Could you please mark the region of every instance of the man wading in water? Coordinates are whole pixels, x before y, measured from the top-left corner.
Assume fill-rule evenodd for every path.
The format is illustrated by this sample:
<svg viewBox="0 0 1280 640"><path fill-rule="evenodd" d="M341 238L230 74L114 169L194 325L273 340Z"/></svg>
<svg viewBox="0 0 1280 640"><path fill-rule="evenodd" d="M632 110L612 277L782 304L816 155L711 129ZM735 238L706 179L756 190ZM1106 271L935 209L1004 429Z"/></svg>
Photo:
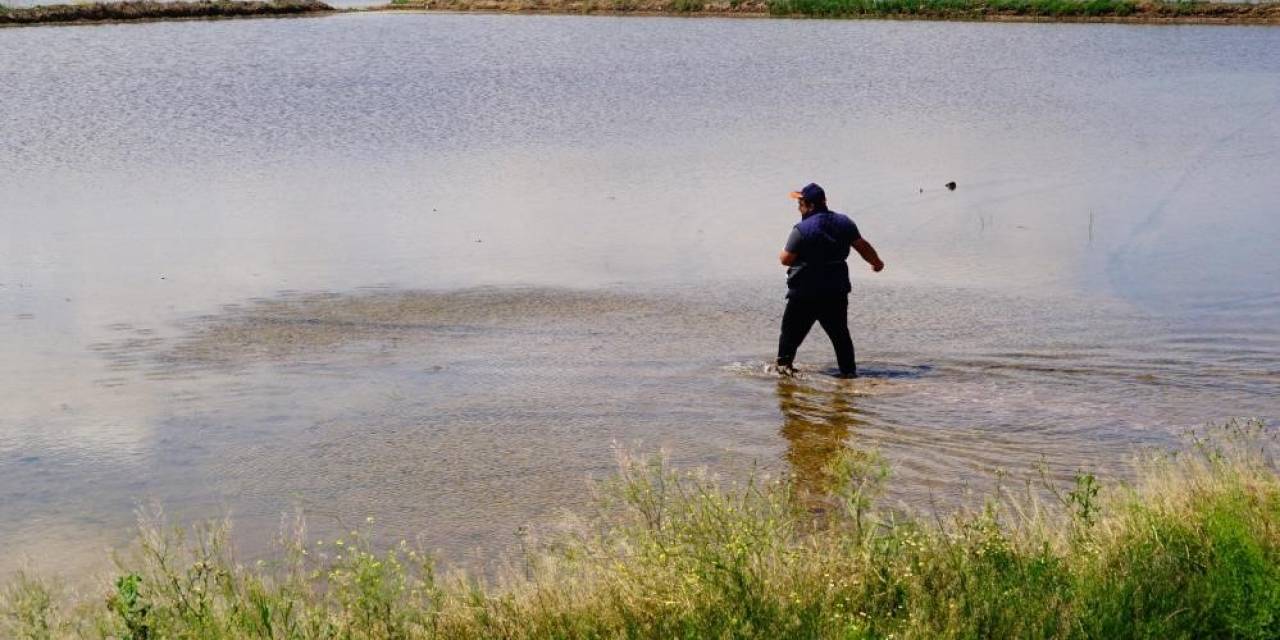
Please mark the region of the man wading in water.
<svg viewBox="0 0 1280 640"><path fill-rule="evenodd" d="M783 315L776 366L780 374L794 375L793 362L798 349L816 320L820 324L831 340L835 350L841 378L857 378L854 349L847 325L848 296L851 288L846 260L852 247L877 273L885 267L872 245L863 238L854 222L848 216L828 210L824 189L812 183L789 195L798 202L801 221L795 225L780 256L780 262L787 267L787 304Z"/></svg>

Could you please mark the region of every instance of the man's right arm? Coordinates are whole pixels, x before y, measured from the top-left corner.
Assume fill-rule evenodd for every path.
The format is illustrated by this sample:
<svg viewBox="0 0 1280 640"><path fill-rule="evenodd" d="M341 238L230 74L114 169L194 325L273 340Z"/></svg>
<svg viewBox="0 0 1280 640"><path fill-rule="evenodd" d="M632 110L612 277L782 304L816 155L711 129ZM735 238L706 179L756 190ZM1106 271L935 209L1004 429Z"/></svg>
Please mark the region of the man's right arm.
<svg viewBox="0 0 1280 640"><path fill-rule="evenodd" d="M852 243L852 247L862 258L865 261L872 266L873 271L880 272L884 267L884 263L882 262L873 246L863 238L860 237Z"/></svg>
<svg viewBox="0 0 1280 640"><path fill-rule="evenodd" d="M800 246L802 237L797 228L793 228L789 235L784 248L779 257L780 263L785 266L792 267L799 259Z"/></svg>

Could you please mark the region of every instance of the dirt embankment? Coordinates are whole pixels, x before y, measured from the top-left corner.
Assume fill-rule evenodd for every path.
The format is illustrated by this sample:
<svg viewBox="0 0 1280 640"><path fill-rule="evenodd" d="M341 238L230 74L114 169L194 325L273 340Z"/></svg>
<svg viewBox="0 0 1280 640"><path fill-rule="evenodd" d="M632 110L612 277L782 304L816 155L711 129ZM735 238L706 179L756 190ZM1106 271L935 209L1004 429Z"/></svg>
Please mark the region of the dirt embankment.
<svg viewBox="0 0 1280 640"><path fill-rule="evenodd" d="M174 19L291 15L332 12L334 8L318 0L201 0L189 2L162 2L146 0L120 2L47 5L24 8L12 8L0 6L0 25L28 25L32 24Z"/></svg>
<svg viewBox="0 0 1280 640"><path fill-rule="evenodd" d="M412 10L587 14L625 14L751 16L981 21L1070 22L1109 22L1163 24L1245 24L1280 25L1280 2L1249 3L1233 2L1114 0L399 0L376 10Z"/></svg>

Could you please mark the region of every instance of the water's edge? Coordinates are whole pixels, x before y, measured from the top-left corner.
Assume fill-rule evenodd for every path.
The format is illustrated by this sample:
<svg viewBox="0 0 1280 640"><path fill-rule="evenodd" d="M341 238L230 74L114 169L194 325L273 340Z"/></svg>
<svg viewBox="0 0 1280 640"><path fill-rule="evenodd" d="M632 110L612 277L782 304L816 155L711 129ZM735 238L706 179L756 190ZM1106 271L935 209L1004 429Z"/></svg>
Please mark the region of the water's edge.
<svg viewBox="0 0 1280 640"><path fill-rule="evenodd" d="M1176 12L1160 3L1135 5L1127 15L1040 15L989 11L981 2L960 10L885 11L823 15L800 10L779 12L771 9L769 2L756 1L731 4L673 3L664 1L628 2L597 6L589 0L541 0L535 3L499 0L432 0L365 7L335 8L316 0L279 0L271 2L142 2L127 0L122 2L6 8L0 5L0 27L95 24L172 21L296 17L351 13L388 12L423 13L491 13L544 15L596 15L603 16L816 19L969 22L1131 24L1158 25L1280 25L1280 3L1179 3ZM253 5L242 9L235 5Z"/></svg>

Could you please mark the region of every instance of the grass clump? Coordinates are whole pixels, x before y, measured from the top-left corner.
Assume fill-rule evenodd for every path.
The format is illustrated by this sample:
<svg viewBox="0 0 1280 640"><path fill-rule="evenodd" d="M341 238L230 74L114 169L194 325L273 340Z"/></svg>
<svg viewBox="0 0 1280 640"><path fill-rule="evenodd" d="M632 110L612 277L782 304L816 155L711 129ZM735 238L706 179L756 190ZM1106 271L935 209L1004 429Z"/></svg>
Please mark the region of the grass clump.
<svg viewBox="0 0 1280 640"><path fill-rule="evenodd" d="M522 533L521 552L491 581L460 574L439 575L431 557L405 544L378 552L361 536L309 545L299 521L275 561L245 568L227 551L225 526L176 531L152 517L145 522L136 552L100 597L69 605L49 587L23 576L9 587L0 606L0 629L7 637L212 638L1019 638L1280 638L1280 479L1272 454L1274 437L1258 422L1228 424L1176 453L1144 459L1133 483L1105 485L1086 473L1062 489L1050 483L997 491L979 508L920 516L880 507L887 471L877 455L845 450L833 456L822 475L822 488L760 477L729 487L703 472L674 471L661 456L620 456L618 476L600 487L599 512L541 540Z"/></svg>
<svg viewBox="0 0 1280 640"><path fill-rule="evenodd" d="M57 594L52 586L20 572L0 595L0 601L4 605L0 612L0 637L10 638L37 639L50 638L58 621L55 605Z"/></svg>

